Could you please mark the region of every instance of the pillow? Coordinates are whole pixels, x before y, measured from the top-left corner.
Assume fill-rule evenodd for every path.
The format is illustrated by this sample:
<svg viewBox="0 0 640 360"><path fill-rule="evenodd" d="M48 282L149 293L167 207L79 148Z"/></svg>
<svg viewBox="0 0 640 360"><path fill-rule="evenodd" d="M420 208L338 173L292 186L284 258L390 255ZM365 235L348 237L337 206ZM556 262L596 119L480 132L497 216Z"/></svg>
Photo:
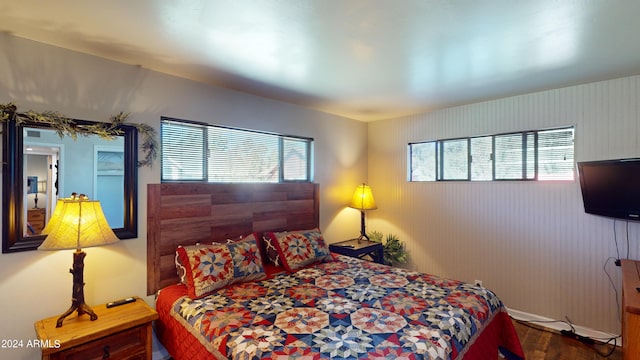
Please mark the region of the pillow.
<svg viewBox="0 0 640 360"><path fill-rule="evenodd" d="M196 299L207 295L211 292L227 285L240 282L264 279L266 277L259 248L255 237L251 237L231 243L216 243L208 245L198 245L179 247L176 252L180 262L185 266L185 279L189 297Z"/></svg>
<svg viewBox="0 0 640 360"><path fill-rule="evenodd" d="M180 258L177 249L175 255L175 261L174 259L177 274L179 278L179 283L187 285L186 276L186 269ZM241 236L236 239L227 239L226 242L228 244L243 240L254 239L258 238L253 233L245 236ZM265 255L261 247L261 258L265 260ZM219 244L218 242L214 242L211 244ZM200 245L200 243L196 243L195 245ZM260 243L258 240L257 242L259 245ZM178 247L182 247L180 244Z"/></svg>
<svg viewBox="0 0 640 360"><path fill-rule="evenodd" d="M181 259L180 258L179 253L176 248L174 263L175 262L176 271L179 278L179 283L187 285L186 277L187 271L186 273L186 268ZM178 245L178 249L182 247L182 245ZM200 243L199 242L194 245L200 245Z"/></svg>
<svg viewBox="0 0 640 360"><path fill-rule="evenodd" d="M315 263L332 259L328 246L318 228L317 229L272 233L267 233L271 240L272 245L277 249L279 260L283 263L281 264L288 272L294 272L308 265Z"/></svg>
<svg viewBox="0 0 640 360"><path fill-rule="evenodd" d="M266 259L267 263L274 265L279 267L283 265L279 255L278 249L276 245L277 241L275 237L268 236L272 233L268 233L263 236L263 243L265 250Z"/></svg>
<svg viewBox="0 0 640 360"><path fill-rule="evenodd" d="M186 268L180 259L179 254L179 253L176 249L175 258L175 263L177 274L179 278L179 283L187 285L186 276ZM180 245L179 248L181 247Z"/></svg>
<svg viewBox="0 0 640 360"><path fill-rule="evenodd" d="M240 238L241 239L255 239L258 245L263 263L265 265L269 264L269 260L267 254L265 246L265 237L260 233L252 233L250 234Z"/></svg>

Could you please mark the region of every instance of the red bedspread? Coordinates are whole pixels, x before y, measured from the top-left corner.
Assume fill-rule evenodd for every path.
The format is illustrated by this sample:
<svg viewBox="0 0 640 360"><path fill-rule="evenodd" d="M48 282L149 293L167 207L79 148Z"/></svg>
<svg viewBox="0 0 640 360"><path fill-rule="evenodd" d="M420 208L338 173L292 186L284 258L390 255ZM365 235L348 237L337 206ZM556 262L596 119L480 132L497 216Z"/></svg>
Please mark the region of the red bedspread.
<svg viewBox="0 0 640 360"><path fill-rule="evenodd" d="M161 341L176 360L218 358L227 359L277 359L294 358L317 359L333 358L348 359L498 359L498 348L510 359L524 358L517 335L501 301L489 290L460 282L346 257L338 256L336 261L315 265L292 274L282 274L263 281L239 284L221 289L202 299L192 300L187 297L185 286L177 285L163 289L158 297L156 307L159 314L158 331Z"/></svg>

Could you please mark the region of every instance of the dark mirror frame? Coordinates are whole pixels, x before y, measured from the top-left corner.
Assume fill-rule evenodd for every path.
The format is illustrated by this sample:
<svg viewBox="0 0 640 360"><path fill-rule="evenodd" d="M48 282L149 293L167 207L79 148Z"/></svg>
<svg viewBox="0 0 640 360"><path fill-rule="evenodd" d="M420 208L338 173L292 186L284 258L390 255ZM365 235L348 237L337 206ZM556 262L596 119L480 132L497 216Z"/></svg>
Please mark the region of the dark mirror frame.
<svg viewBox="0 0 640 360"><path fill-rule="evenodd" d="M28 122L22 122L19 127L14 120L9 119L3 123L3 188L2 199L3 203L2 236L2 253L7 253L34 250L41 244L46 236L42 235L24 237L24 203L23 164L24 160L23 147L23 127L29 127L45 129L51 129L42 123ZM124 191L125 203L123 227L112 229L119 239L128 239L137 237L137 139L137 129L133 126L121 124L117 127L122 130L124 139ZM95 122L80 120L73 120L78 124L90 124Z"/></svg>

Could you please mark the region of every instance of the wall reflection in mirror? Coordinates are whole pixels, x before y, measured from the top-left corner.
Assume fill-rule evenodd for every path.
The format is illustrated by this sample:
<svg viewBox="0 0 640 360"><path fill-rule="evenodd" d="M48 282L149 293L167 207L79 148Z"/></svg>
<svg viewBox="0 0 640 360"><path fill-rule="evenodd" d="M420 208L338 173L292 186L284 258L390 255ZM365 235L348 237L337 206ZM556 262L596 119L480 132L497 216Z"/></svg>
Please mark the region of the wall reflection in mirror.
<svg viewBox="0 0 640 360"><path fill-rule="evenodd" d="M24 183L28 186L24 187L25 210L23 227L25 236L39 235L53 212L58 198L71 196L72 192L86 194L91 199L100 201L107 220L112 228L123 227L124 211L124 137L117 137L113 140L106 140L94 135L78 137L75 141L69 137L60 138L55 131L46 129L23 128Z"/></svg>

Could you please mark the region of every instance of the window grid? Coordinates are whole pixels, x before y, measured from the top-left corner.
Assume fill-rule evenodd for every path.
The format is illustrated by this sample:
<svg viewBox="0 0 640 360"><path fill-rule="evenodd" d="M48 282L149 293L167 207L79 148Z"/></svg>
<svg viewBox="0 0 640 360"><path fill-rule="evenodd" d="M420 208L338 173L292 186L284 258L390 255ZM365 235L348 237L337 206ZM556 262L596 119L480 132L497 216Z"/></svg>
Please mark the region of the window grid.
<svg viewBox="0 0 640 360"><path fill-rule="evenodd" d="M558 180L574 180L574 126L554 129L518 132L474 137L411 143L408 144L409 164L408 181L448 181L452 180L481 181L497 181L510 180L533 181ZM428 165L432 160L435 166ZM432 151L425 150L433 147Z"/></svg>

